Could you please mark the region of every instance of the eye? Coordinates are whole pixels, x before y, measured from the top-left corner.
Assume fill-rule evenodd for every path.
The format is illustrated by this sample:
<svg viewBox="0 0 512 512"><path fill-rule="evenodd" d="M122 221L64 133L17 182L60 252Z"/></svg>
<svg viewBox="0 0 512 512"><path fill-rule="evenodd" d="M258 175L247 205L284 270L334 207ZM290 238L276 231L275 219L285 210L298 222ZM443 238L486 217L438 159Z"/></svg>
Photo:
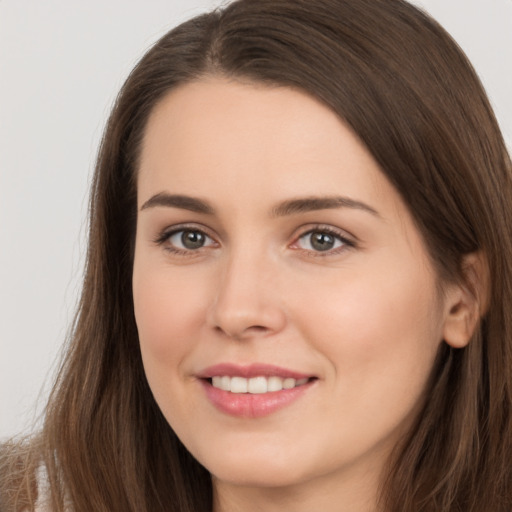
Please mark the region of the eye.
<svg viewBox="0 0 512 512"><path fill-rule="evenodd" d="M322 252L335 251L346 246L352 247L354 244L339 234L327 229L314 229L316 230L311 230L302 235L297 239L296 246L301 249L316 252Z"/></svg>
<svg viewBox="0 0 512 512"><path fill-rule="evenodd" d="M156 241L161 244L167 244L169 250L178 252L182 251L183 252L196 251L202 248L211 246L215 244L214 240L202 231L197 229L181 229L166 233Z"/></svg>

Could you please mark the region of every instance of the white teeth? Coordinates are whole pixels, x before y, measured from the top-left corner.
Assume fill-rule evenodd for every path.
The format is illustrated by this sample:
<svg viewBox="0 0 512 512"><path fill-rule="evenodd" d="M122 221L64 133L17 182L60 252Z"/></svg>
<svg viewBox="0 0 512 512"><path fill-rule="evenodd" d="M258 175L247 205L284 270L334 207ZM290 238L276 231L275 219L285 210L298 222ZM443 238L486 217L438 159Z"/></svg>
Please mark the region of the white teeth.
<svg viewBox="0 0 512 512"><path fill-rule="evenodd" d="M248 392L254 394L259 394L266 393L268 389L267 380L265 377L256 377L248 379Z"/></svg>
<svg viewBox="0 0 512 512"><path fill-rule="evenodd" d="M279 391L283 389L283 379L279 377L275 376L274 376L267 378L267 384L269 393L270 392Z"/></svg>
<svg viewBox="0 0 512 512"><path fill-rule="evenodd" d="M307 378L298 379L290 378L283 378L276 376L265 377L261 376L251 378L222 376L214 376L212 379L212 386L216 388L234 393L240 393L261 394L269 392L274 392L289 389L306 384L310 380Z"/></svg>
<svg viewBox="0 0 512 512"><path fill-rule="evenodd" d="M225 390L226 391L230 391L231 379L229 376L222 376L221 379L221 389Z"/></svg>
<svg viewBox="0 0 512 512"><path fill-rule="evenodd" d="M231 378L230 387L230 391L233 393L247 393L248 389L248 381L246 378L240 377L233 377Z"/></svg>
<svg viewBox="0 0 512 512"><path fill-rule="evenodd" d="M283 388L286 389L292 389L294 386L295 388L296 380L292 378L285 378L283 382Z"/></svg>

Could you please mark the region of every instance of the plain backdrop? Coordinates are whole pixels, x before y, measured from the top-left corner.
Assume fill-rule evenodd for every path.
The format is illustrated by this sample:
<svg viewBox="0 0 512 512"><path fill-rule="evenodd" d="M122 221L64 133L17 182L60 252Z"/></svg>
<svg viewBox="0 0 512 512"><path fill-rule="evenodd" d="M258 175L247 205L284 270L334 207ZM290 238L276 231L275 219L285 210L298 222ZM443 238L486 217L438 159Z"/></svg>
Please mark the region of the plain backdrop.
<svg viewBox="0 0 512 512"><path fill-rule="evenodd" d="M98 145L107 115L117 92L131 68L154 41L173 26L220 3L214 0L91 0L80 2L61 0L0 0L0 439L29 430L43 409L59 353L74 313L80 286L86 239L87 193ZM452 34L471 59L486 87L510 148L512 144L512 0L416 0Z"/></svg>

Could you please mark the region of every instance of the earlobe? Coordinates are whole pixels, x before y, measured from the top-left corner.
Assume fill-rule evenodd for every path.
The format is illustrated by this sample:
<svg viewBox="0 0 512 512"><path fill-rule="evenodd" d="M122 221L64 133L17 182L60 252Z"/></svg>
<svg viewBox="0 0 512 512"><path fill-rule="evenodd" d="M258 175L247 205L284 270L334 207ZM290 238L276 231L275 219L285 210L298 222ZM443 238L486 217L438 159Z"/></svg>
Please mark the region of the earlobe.
<svg viewBox="0 0 512 512"><path fill-rule="evenodd" d="M449 285L445 295L445 302L446 312L443 332L443 336L446 343L454 348L463 348L468 344L482 317L488 309L489 297L489 284L488 265L484 254L480 251L463 256L462 271L463 278L462 282Z"/></svg>

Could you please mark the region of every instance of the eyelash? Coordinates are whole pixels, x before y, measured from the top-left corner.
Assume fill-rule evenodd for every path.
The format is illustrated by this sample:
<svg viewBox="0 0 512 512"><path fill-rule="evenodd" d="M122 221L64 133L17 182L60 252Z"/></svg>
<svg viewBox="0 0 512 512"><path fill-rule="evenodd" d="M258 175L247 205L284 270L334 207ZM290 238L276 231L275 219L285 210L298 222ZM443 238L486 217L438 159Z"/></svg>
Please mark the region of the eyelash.
<svg viewBox="0 0 512 512"><path fill-rule="evenodd" d="M173 246L169 242L172 236L184 232L198 233L211 240L214 241L214 238L207 233L206 230L199 228L194 225L179 225L172 228L164 230L153 242L160 247L165 245L164 249L174 255L188 257L196 256L204 246L197 249L198 250L188 249L183 249Z"/></svg>
<svg viewBox="0 0 512 512"><path fill-rule="evenodd" d="M340 247L323 251L316 251L308 249L297 248L296 250L306 252L314 257L326 257L340 254L345 251L356 247L356 242L348 238L342 231L327 225L316 225L298 235L292 245L296 245L301 239L309 235L316 233L326 234L331 236L343 244Z"/></svg>
<svg viewBox="0 0 512 512"><path fill-rule="evenodd" d="M305 253L314 257L326 257L339 254L345 251L356 247L356 243L352 240L346 237L343 232L327 225L315 225L295 237L294 242L289 246L293 249ZM187 232L197 233L211 240L217 245L213 237L209 235L207 231L194 225L180 225L163 231L154 241L155 245L162 246L167 245L163 248L167 251L177 256L192 257L197 255L206 246L202 246L197 249L182 249L168 243L173 236L183 232ZM323 251L317 251L298 247L294 247L301 239L314 233L318 233L330 235L342 244L340 247Z"/></svg>

